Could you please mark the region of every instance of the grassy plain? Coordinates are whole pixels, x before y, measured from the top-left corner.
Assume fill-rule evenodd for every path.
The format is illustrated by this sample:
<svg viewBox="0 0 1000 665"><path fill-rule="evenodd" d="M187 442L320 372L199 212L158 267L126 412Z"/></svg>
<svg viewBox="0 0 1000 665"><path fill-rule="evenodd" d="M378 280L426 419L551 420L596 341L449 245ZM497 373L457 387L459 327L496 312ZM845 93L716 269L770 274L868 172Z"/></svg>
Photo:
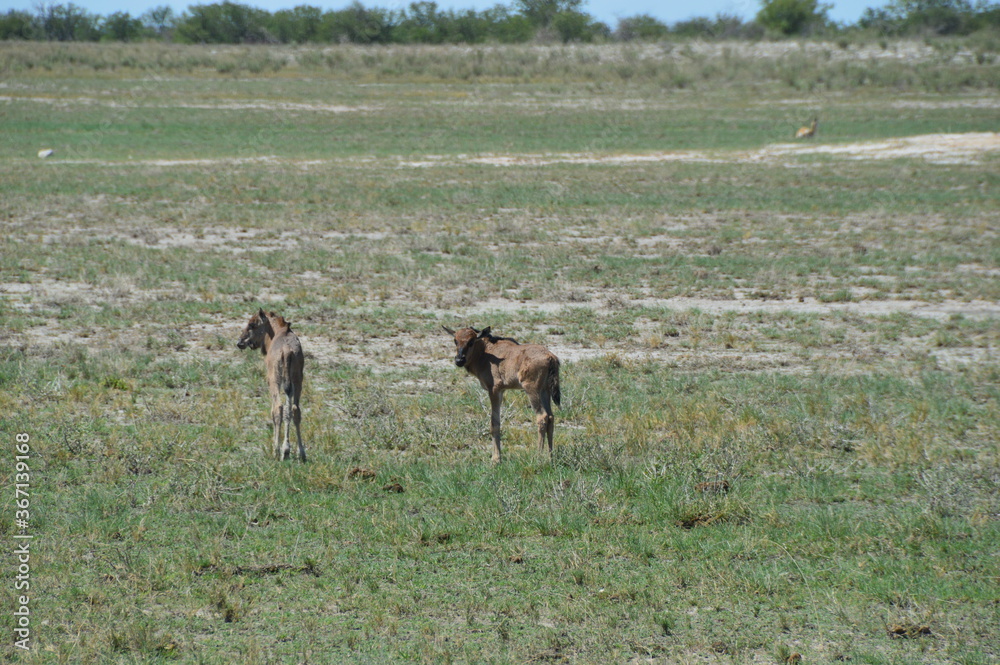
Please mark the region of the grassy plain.
<svg viewBox="0 0 1000 665"><path fill-rule="evenodd" d="M984 45L780 45L658 48L602 47L234 49L0 44L0 324L0 435L4 440L0 534L7 552L16 541L13 440L30 434L31 652L13 648L15 560L5 557L0 619L3 658L22 663L188 662L783 663L995 663L1000 656L1000 361L1000 154L991 142L1000 103L996 51ZM504 417L506 462L489 465L488 404L473 380L451 364L452 344L440 325L491 325L500 334L547 344L563 359L563 396L552 463L535 456L530 412L522 396L510 395ZM304 429L310 464L279 464L268 459L269 426L261 357L235 350L239 328L259 304L291 318L307 352ZM924 147L958 133L976 137L973 149L888 153L878 141L924 135ZM815 114L821 121L812 149L780 147Z"/></svg>

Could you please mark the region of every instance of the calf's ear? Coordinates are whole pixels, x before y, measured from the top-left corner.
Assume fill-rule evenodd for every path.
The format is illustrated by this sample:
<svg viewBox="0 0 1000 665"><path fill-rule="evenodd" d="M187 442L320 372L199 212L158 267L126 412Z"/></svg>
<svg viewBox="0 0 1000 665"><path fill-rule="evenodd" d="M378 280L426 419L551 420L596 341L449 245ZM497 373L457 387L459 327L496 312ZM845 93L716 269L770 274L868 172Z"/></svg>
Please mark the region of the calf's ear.
<svg viewBox="0 0 1000 665"><path fill-rule="evenodd" d="M491 331L491 326L487 326L479 333L479 337L482 338L489 336L489 335Z"/></svg>
<svg viewBox="0 0 1000 665"><path fill-rule="evenodd" d="M262 308L259 308L258 314L261 318L265 318L267 316Z"/></svg>
<svg viewBox="0 0 1000 665"><path fill-rule="evenodd" d="M455 335L455 331L447 327L442 325L442 328L448 333L453 336Z"/></svg>

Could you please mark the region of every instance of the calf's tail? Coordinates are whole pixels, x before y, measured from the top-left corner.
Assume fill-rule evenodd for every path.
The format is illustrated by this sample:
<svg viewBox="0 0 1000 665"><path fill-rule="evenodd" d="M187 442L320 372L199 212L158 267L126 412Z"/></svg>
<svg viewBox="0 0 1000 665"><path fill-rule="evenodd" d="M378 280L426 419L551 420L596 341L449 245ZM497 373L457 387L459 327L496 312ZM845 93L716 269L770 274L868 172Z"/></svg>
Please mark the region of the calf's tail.
<svg viewBox="0 0 1000 665"><path fill-rule="evenodd" d="M561 395L559 377L559 363L558 359L554 358L550 361L548 376L548 388L553 400L555 404L561 407Z"/></svg>

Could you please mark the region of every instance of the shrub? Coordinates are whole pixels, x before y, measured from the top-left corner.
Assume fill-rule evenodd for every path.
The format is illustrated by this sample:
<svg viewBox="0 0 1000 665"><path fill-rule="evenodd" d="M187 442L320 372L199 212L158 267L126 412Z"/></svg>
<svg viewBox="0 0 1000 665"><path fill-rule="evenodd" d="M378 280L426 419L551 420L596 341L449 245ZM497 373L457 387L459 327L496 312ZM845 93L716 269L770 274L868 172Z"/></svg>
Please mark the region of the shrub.
<svg viewBox="0 0 1000 665"><path fill-rule="evenodd" d="M827 21L826 13L829 5L819 5L817 0L763 0L762 8L755 19L767 29L773 30L784 35L792 35L801 34L815 28L825 25Z"/></svg>
<svg viewBox="0 0 1000 665"><path fill-rule="evenodd" d="M176 34L178 41L190 43L259 43L271 41L265 28L265 18L266 12L246 5L230 2L216 4L191 6L177 25Z"/></svg>
<svg viewBox="0 0 1000 665"><path fill-rule="evenodd" d="M103 39L109 41L131 42L139 40L148 34L142 20L138 18L134 18L127 12L115 12L104 20L101 31Z"/></svg>
<svg viewBox="0 0 1000 665"><path fill-rule="evenodd" d="M619 20L618 25L614 33L615 38L621 41L643 40L648 41L661 40L669 34L669 28L663 23L648 14L643 14Z"/></svg>
<svg viewBox="0 0 1000 665"><path fill-rule="evenodd" d="M36 38L37 33L37 27L33 17L30 13L24 11L10 10L6 14L0 15L0 40L12 40L17 39L24 40Z"/></svg>
<svg viewBox="0 0 1000 665"><path fill-rule="evenodd" d="M41 38L52 41L96 41L100 35L98 27L99 17L88 13L83 9L71 3L63 5L40 5L38 19Z"/></svg>
<svg viewBox="0 0 1000 665"><path fill-rule="evenodd" d="M368 9L356 1L344 10L324 12L320 32L320 40L328 42L350 42L360 44L391 43L396 19L396 14L388 10L377 8Z"/></svg>

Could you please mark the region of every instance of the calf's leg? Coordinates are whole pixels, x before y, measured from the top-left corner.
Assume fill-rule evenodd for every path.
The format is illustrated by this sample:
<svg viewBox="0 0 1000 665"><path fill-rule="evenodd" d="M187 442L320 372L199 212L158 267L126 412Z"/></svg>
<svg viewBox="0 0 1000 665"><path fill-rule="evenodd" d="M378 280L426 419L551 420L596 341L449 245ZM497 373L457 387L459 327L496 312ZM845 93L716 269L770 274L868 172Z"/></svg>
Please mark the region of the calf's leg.
<svg viewBox="0 0 1000 665"><path fill-rule="evenodd" d="M289 459L291 447L290 444L290 432L292 421L292 413L291 415L292 406L290 400L285 406L283 414L284 416L284 436L282 446L282 452L283 460Z"/></svg>
<svg viewBox="0 0 1000 665"><path fill-rule="evenodd" d="M283 451L282 446L282 439L281 435L283 416L283 406L281 402L280 396L275 396L272 402L272 416L274 439L274 447L275 455L278 460L283 460L287 454L287 447ZM287 446L287 435L285 445Z"/></svg>
<svg viewBox="0 0 1000 665"><path fill-rule="evenodd" d="M544 452L547 437L548 445L548 451L551 458L553 444L552 444L554 425L554 418L552 414L551 403L551 399L549 395L546 391L528 392L530 403L536 415L536 421L538 432L538 448L539 452Z"/></svg>
<svg viewBox="0 0 1000 665"><path fill-rule="evenodd" d="M301 414L297 399L296 399L291 407L292 422L294 423L297 440L298 452L299 458L301 462L306 462L306 454L303 442L302 441L300 428Z"/></svg>
<svg viewBox="0 0 1000 665"><path fill-rule="evenodd" d="M491 413L491 420L490 427L494 446L492 457L492 463L499 463L501 460L501 410L503 399L503 392L498 390L490 391Z"/></svg>

